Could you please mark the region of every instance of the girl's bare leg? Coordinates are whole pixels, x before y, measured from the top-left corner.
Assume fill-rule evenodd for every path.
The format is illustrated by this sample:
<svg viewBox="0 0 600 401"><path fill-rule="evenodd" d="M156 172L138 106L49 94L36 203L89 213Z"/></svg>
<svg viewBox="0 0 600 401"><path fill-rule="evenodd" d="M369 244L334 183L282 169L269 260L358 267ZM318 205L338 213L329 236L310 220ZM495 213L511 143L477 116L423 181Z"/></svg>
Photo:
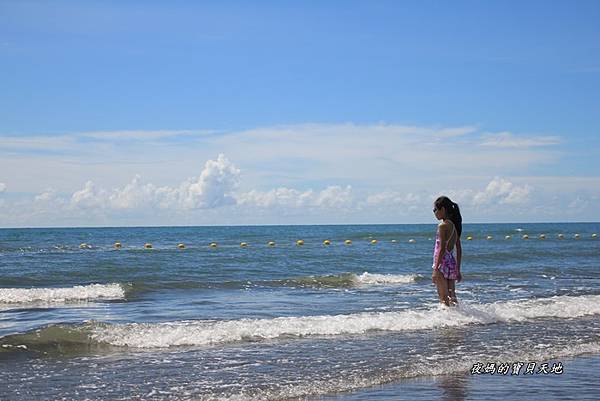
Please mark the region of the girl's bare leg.
<svg viewBox="0 0 600 401"><path fill-rule="evenodd" d="M446 279L447 283L447 284L449 300L450 305L456 306L459 304L458 303L455 290L455 280Z"/></svg>
<svg viewBox="0 0 600 401"><path fill-rule="evenodd" d="M439 271L435 270L433 273L433 280L437 288L439 298L440 302L449 307L448 279L447 281Z"/></svg>

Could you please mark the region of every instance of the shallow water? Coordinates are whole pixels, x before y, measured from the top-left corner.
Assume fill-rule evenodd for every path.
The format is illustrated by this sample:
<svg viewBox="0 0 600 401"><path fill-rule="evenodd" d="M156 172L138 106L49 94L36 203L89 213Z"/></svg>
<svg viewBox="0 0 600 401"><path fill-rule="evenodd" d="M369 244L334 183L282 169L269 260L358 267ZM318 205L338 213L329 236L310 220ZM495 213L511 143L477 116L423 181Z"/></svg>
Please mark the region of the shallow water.
<svg viewBox="0 0 600 401"><path fill-rule="evenodd" d="M435 225L203 227L69 229L2 229L0 233L0 371L0 399L275 399L310 398L356 391L360 394L375 386L466 374L475 362L548 361L600 354L600 241L591 234L600 232L600 223L578 224L505 224L465 225L463 232L463 282L458 284L459 308L448 309L438 306L430 278ZM120 251L113 248L116 241L123 243ZM154 249L143 249L144 243L152 243ZM184 243L187 249L177 249L177 243Z"/></svg>

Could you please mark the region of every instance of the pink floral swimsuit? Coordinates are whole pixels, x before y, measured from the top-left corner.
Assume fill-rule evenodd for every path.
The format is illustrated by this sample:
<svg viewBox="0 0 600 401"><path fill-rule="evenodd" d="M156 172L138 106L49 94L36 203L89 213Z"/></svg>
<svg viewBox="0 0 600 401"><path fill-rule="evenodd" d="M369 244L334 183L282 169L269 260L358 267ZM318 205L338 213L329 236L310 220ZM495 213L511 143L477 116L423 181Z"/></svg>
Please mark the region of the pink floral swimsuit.
<svg viewBox="0 0 600 401"><path fill-rule="evenodd" d="M458 278L458 269L456 260L454 256L453 251L449 251L446 249L442 255L442 261L439 267L439 270L443 275L446 279L457 280ZM436 263L436 256L438 253L441 243L439 232L439 229L436 233L436 238L433 259L434 257L432 269L435 269ZM449 239L454 235L456 231L453 226L453 231Z"/></svg>

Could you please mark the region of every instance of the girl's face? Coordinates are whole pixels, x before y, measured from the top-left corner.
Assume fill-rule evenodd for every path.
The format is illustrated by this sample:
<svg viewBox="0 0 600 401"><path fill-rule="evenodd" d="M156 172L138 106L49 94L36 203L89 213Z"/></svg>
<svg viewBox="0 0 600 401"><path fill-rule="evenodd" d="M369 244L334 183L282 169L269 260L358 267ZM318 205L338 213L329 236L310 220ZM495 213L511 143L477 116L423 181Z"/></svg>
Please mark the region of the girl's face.
<svg viewBox="0 0 600 401"><path fill-rule="evenodd" d="M441 220L445 218L445 209L444 207L438 208L434 205L433 211L436 218L436 219Z"/></svg>

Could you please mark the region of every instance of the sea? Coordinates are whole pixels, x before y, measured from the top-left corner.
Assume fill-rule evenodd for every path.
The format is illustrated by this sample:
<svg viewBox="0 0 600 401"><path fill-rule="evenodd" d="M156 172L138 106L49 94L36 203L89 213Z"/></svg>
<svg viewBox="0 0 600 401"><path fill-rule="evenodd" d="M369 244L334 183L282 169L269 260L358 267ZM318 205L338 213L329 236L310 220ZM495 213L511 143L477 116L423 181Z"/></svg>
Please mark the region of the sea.
<svg viewBox="0 0 600 401"><path fill-rule="evenodd" d="M335 225L0 229L0 400L486 400L526 398L592 400L600 395L600 223L518 224L464 224L461 240L463 249L462 282L457 284L458 307L440 306L431 276L436 223L417 225Z"/></svg>

